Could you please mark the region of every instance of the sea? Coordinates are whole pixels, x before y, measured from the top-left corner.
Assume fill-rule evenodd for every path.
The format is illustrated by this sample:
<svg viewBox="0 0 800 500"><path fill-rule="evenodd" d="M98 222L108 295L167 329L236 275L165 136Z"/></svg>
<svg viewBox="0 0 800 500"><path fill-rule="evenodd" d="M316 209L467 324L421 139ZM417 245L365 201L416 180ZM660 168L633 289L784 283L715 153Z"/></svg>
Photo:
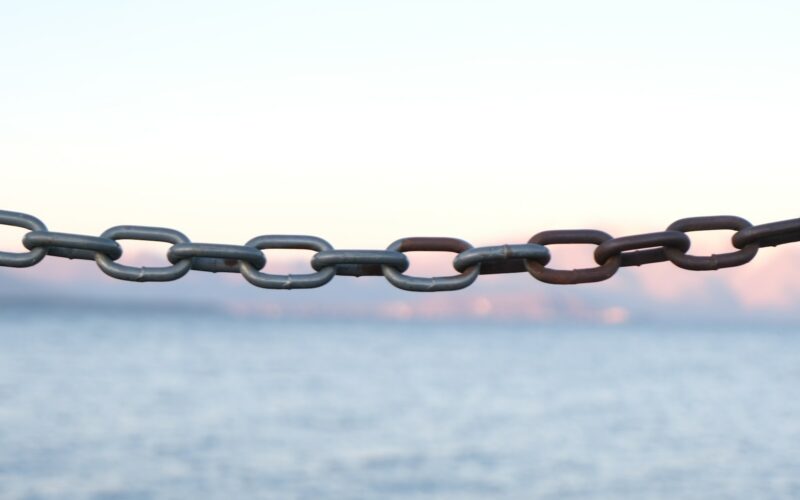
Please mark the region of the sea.
<svg viewBox="0 0 800 500"><path fill-rule="evenodd" d="M196 311L54 310L30 308L0 311L0 499L94 499L99 500L182 499L800 499L800 331L790 328L592 325L564 326L492 322L445 322L237 317Z"/></svg>

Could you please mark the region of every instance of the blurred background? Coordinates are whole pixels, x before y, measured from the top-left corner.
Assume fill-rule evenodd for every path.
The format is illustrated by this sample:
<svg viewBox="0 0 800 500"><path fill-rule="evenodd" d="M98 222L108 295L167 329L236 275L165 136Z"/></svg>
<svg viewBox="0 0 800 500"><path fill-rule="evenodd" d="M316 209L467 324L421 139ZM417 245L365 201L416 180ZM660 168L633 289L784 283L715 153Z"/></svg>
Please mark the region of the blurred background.
<svg viewBox="0 0 800 500"><path fill-rule="evenodd" d="M800 6L792 2L672 2L663 4L615 2L140 2L6 2L0 8L0 208L33 214L55 231L97 235L120 223L180 229L194 241L241 244L260 234L312 234L340 248L383 249L401 236L452 236L480 245L522 243L542 229L594 228L616 236L661 230L682 217L732 214L758 224L797 217L800 120ZM381 278L338 278L317 290L271 291L254 288L238 275L193 273L173 283L141 284L110 280L94 263L49 257L31 269L0 269L0 497L13 499L84 498L793 498L800 496L799 246L764 247L747 266L705 273L684 271L669 263L622 269L607 282L569 287L546 285L525 274L483 277L459 293L418 294L397 290ZM124 241L122 263L162 265L168 244ZM310 251L268 251L268 272L309 272ZM412 274L451 275L451 254L409 254ZM729 252L731 230L692 234L692 254ZM593 246L551 247L557 268L589 267ZM0 250L21 252L24 229L0 226Z"/></svg>

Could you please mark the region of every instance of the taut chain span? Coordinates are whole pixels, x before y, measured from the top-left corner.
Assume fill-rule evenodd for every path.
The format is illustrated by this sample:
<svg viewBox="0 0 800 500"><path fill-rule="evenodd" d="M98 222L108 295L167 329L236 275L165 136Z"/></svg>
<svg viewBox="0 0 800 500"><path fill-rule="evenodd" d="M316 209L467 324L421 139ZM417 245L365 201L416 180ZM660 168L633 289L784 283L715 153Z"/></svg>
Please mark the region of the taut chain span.
<svg viewBox="0 0 800 500"><path fill-rule="evenodd" d="M271 289L317 288L325 285L336 276L382 276L396 287L411 291L449 291L468 287L482 274L494 274L527 272L540 281L553 284L575 284L603 281L614 275L620 267L637 266L668 261L683 269L704 271L743 265L754 258L759 248L800 241L800 218L754 226L745 219L734 216L710 216L686 218L673 222L664 231L618 237L596 230L550 230L535 234L527 242L475 248L462 239L443 237L411 237L399 239L383 250L335 249L324 239L305 235L260 235L241 245L193 242L181 232L167 228L140 226L115 226L96 236L49 231L43 222L31 215L0 210L0 225L20 227L30 230L21 240L28 252L0 252L0 267L31 267L48 255L73 259L93 260L106 275L122 280L141 282L177 280L191 271L239 273L254 286ZM134 267L117 263L124 251L117 240L159 241L171 244L166 256L169 265L159 267ZM268 266L265 251L270 249L299 249L316 251L310 263L315 272L304 274L269 274L263 270ZM594 244L596 267L568 270L549 268L550 254L547 244ZM419 277L404 274L410 265L405 252L454 252L453 276ZM700 256L686 254L691 245L689 231L733 230L732 251L716 255Z"/></svg>

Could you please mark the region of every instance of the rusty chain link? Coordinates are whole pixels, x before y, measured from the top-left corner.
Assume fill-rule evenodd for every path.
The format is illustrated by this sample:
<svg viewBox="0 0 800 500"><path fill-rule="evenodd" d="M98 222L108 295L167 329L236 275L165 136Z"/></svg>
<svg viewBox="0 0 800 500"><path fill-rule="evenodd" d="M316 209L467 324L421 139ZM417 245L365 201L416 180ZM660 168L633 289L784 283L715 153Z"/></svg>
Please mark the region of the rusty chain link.
<svg viewBox="0 0 800 500"><path fill-rule="evenodd" d="M712 216L685 218L671 223L665 231L617 237L595 230L554 230L537 233L526 243L475 248L464 240L445 237L415 237L398 239L384 250L335 249L326 241L318 237L301 235L264 235L255 237L243 245L196 243L180 232L172 229L142 226L115 226L96 236L48 231L44 223L32 215L0 210L0 225L28 229L21 242L28 252L0 252L0 267L28 267L36 265L47 255L72 259L94 260L102 272L116 279L140 282L175 281L191 271L239 273L254 286L271 289L316 288L325 285L336 276L382 276L395 287L411 291L448 291L469 287L479 275L527 272L540 281L555 284L573 284L603 281L614 275L620 267L637 266L668 261L683 269L703 271L743 265L753 259L761 246L775 246L800 241L800 218L754 226L746 220L735 216ZM125 251L117 240L157 241L171 243L163 267L134 267L117 263ZM288 249L316 251L310 262L314 273L281 275L262 272L269 262L264 251L270 249ZM596 267L567 270L546 267L551 257L548 244L594 244ZM455 274L441 277L421 277L405 275L410 263L405 252L452 252L456 254L452 263ZM686 254L692 245L688 232L733 229L732 252L702 256Z"/></svg>

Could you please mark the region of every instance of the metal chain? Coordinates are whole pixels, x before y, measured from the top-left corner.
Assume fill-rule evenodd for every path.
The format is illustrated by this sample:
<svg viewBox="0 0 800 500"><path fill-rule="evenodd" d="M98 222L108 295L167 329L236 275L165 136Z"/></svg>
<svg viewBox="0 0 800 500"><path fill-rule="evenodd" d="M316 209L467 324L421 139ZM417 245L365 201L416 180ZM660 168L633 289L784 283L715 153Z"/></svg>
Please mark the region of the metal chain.
<svg viewBox="0 0 800 500"><path fill-rule="evenodd" d="M104 273L116 279L140 282L175 281L191 271L239 273L254 286L271 289L316 288L325 285L336 276L382 276L395 287L411 291L446 291L467 288L482 274L501 274L527 272L540 281L555 284L573 284L603 281L614 275L620 267L636 266L669 261L683 269L703 271L743 265L753 259L761 246L775 246L800 241L800 218L754 226L746 220L736 216L707 216L681 219L670 224L665 231L617 237L595 230L553 230L536 233L527 243L475 248L464 240L445 237L415 237L398 239L384 250L334 249L328 242L318 237L301 235L264 235L253 238L243 245L214 244L193 242L181 232L167 228L140 226L115 226L97 236L52 232L36 217L26 214L0 210L0 226L11 226L29 229L21 241L28 252L0 252L0 267L28 267L38 264L46 255L74 259L93 260ZM166 255L167 266L159 267L134 267L117 263L124 251L118 240L158 241L172 244ZM294 249L316 251L310 262L315 272L306 274L270 274L262 272L268 261L264 249ZM594 244L596 267L569 270L548 268L550 253L547 244ZM405 252L454 252L453 265L456 274L442 277L417 277L404 274L410 265ZM687 254L692 242L686 233L710 230L736 230L731 239L733 251L717 255L699 256Z"/></svg>

